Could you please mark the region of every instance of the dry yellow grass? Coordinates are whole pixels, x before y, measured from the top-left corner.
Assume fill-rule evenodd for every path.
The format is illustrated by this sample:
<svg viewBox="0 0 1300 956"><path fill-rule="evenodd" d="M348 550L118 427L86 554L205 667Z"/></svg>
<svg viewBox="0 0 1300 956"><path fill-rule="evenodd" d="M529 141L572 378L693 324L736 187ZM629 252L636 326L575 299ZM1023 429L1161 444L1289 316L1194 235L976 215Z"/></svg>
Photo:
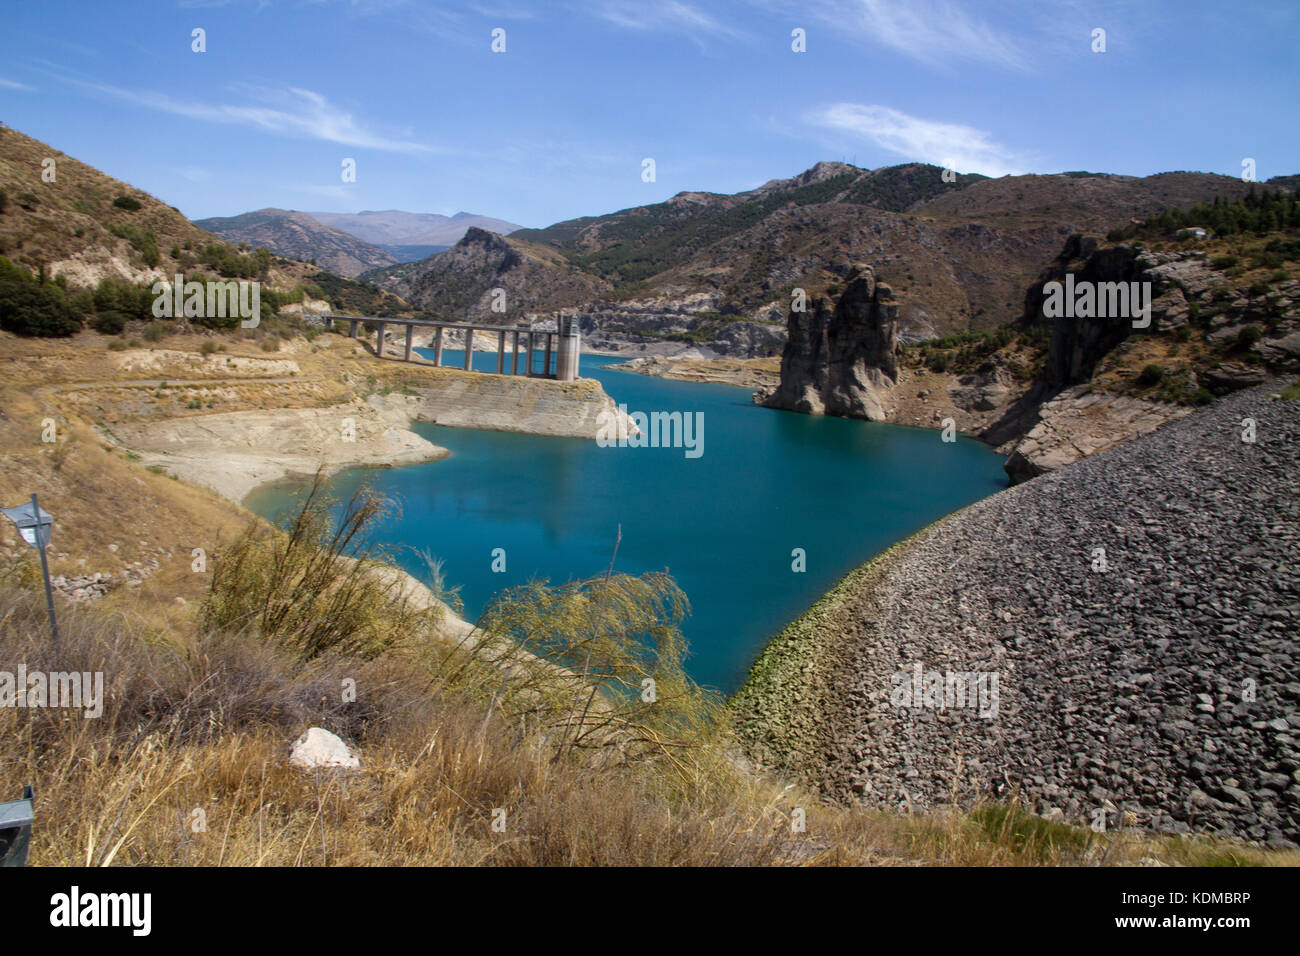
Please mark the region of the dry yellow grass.
<svg viewBox="0 0 1300 956"><path fill-rule="evenodd" d="M1175 864L1296 864L1297 854L1275 854L1205 841L1157 840L1140 833L1100 834L1056 824L999 805L929 815L895 814L820 806L806 794L743 773L726 760L719 743L696 754L699 772L683 780L652 761L607 765L583 759L556 760L553 741L500 715L486 717L481 700L441 683L413 658L302 660L244 637L215 635L158 640L95 612L65 610L62 669L104 669L113 688L107 708L98 720L50 711L0 709L0 791L36 783L37 813L32 865L933 865L1131 864L1155 859ZM0 596L0 659L25 659L29 668L55 669L38 597L7 592ZM358 774L304 772L287 765L288 744L307 725L327 725L355 744L365 765ZM344 676L357 681L358 703L344 704L337 691ZM504 811L504 831L493 830L494 811ZM801 808L807 816L803 829L793 826Z"/></svg>

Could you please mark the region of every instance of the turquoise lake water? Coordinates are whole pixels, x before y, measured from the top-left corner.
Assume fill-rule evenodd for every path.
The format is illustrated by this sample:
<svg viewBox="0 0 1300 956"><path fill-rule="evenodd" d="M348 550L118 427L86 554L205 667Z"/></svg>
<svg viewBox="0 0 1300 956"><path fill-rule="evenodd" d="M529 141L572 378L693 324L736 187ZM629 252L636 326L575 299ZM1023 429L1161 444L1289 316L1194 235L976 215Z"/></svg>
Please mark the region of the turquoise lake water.
<svg viewBox="0 0 1300 956"><path fill-rule="evenodd" d="M399 547L395 558L417 577L423 564L413 549L425 549L443 560L447 583L460 586L467 619L473 620L497 591L542 576L556 583L605 572L619 526L623 529L615 569L629 574L668 569L689 598L693 609L683 628L692 648L687 668L698 682L730 692L738 688L764 644L853 568L930 522L1007 486L1002 457L972 439L943 443L938 431L797 414L755 407L749 389L668 381L597 367L617 360L584 354L580 370L631 412L703 412L703 455L689 459L682 448L601 448L595 442L415 424L413 430L453 453L442 461L395 469L354 469L333 477L329 489L343 499L362 482L401 502L401 516L378 528L378 540ZM254 493L248 505L262 516L279 521L290 505L289 491L279 486ZM474 368L495 371L495 353L476 353ZM505 549L506 573L492 572L492 551ZM806 554L806 572L792 571L796 547ZM463 353L446 350L444 364L461 367Z"/></svg>

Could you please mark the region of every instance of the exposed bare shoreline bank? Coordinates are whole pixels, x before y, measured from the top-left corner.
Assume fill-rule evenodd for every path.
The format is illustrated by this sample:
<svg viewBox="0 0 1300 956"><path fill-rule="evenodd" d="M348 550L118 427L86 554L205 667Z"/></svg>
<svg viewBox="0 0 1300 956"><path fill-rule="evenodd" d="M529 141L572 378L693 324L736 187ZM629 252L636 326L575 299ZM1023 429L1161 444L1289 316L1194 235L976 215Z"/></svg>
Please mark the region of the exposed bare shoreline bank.
<svg viewBox="0 0 1300 956"><path fill-rule="evenodd" d="M902 368L894 385L878 392L885 423L940 431L951 425L955 432L980 441L1008 459L1006 467L1013 482L1054 470L1146 434L1189 413L1190 407L1097 391L1088 386L1075 386L1037 397L1029 383L1003 375L933 373L923 368ZM780 360L657 356L641 358L606 367L669 380L727 385L755 389L754 400L761 404L780 381Z"/></svg>
<svg viewBox="0 0 1300 956"><path fill-rule="evenodd" d="M421 388L370 396L322 408L285 408L166 418L101 426L103 434L138 457L143 465L165 471L242 505L253 491L266 486L310 478L319 470L330 475L352 467L396 467L439 460L451 453L410 430L416 421L446 425L561 437L595 438L601 413L618 414L613 401L594 380L560 383L452 372L444 381Z"/></svg>

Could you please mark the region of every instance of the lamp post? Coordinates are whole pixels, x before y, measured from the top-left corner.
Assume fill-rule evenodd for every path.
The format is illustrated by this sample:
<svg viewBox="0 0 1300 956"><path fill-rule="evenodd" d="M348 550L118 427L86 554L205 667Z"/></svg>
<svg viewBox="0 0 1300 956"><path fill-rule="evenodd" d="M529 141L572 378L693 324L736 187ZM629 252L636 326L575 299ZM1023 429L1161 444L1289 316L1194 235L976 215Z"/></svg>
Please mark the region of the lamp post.
<svg viewBox="0 0 1300 956"><path fill-rule="evenodd" d="M24 541L39 551L43 575L50 624L56 653L59 651L59 639L46 552L50 540L53 521L52 515L39 507L37 495L33 493L29 504L0 509L15 525Z"/></svg>

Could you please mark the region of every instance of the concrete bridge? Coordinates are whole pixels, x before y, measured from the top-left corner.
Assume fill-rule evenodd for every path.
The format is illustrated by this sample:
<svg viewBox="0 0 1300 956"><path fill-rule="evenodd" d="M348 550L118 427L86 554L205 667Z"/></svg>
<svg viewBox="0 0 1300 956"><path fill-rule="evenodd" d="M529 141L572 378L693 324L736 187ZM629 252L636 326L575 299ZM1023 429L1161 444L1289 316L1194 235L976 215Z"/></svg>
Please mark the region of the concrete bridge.
<svg viewBox="0 0 1300 956"><path fill-rule="evenodd" d="M562 381L572 381L578 377L580 350L579 324L576 318L559 317L556 330L534 328L529 322L510 326L443 322L439 321L326 313L318 317L331 329L338 322L348 321L350 338L359 338L362 322L377 326L375 355L385 357L385 336L389 325L405 326L404 360L410 362L417 328L430 329L432 334L428 347L434 349L434 365L442 367L444 330L464 331L465 335L464 369L472 370L474 332L496 333L497 337L497 374L520 375L520 354L524 357L522 374L533 377L553 378ZM541 371L535 367L538 353L543 357Z"/></svg>

